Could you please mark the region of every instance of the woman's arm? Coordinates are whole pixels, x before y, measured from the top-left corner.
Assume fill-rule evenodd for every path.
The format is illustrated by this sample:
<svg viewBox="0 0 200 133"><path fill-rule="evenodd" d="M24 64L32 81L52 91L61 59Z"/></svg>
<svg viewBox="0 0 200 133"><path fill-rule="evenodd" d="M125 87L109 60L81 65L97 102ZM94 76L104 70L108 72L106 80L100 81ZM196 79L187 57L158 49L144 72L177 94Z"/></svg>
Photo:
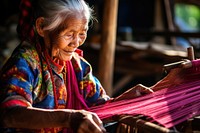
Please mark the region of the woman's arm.
<svg viewBox="0 0 200 133"><path fill-rule="evenodd" d="M13 128L22 128L37 129L51 127L70 127L70 118L71 120L72 111L68 110L63 111L59 110L53 110L41 109L30 107L14 106L16 107L13 107L1 108L1 115L2 125L6 127Z"/></svg>
<svg viewBox="0 0 200 133"><path fill-rule="evenodd" d="M103 128L101 120L97 117L97 115L91 112L86 111L82 110L59 109L53 110L55 109L42 109L30 107L15 106L15 107L0 108L0 114L1 124L3 127L10 128L17 128L36 129L47 128L60 127L64 127L71 128L76 131L78 132L97 133L101 133L105 132L105 129Z"/></svg>

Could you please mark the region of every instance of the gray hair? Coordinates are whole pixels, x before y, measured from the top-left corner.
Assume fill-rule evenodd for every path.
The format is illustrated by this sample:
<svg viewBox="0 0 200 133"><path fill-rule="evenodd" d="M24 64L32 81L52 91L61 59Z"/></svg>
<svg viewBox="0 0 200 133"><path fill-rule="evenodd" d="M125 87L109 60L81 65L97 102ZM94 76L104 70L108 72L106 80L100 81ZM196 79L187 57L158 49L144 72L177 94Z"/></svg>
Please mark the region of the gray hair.
<svg viewBox="0 0 200 133"><path fill-rule="evenodd" d="M40 17L44 17L45 19L44 26L45 30L53 31L54 30L58 28L60 24L62 24L65 20L69 18L69 19L73 16L80 15L85 18L88 22L93 19L92 13L93 11L84 0L37 0L35 11L36 11L35 18Z"/></svg>

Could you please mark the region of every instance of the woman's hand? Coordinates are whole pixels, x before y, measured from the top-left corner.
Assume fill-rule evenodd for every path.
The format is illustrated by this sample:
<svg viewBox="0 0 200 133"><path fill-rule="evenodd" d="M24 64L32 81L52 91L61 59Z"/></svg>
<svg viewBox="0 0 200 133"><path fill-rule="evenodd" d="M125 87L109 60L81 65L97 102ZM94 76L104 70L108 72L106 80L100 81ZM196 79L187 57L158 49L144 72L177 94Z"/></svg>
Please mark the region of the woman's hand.
<svg viewBox="0 0 200 133"><path fill-rule="evenodd" d="M104 127L103 128L103 124L102 122L97 115L97 114L87 111L83 110L78 110L74 112L73 112L71 116L71 120L70 124L73 130L78 133L106 133L106 131Z"/></svg>
<svg viewBox="0 0 200 133"><path fill-rule="evenodd" d="M153 93L153 90L152 89L142 85L143 84L139 84L135 86L123 93L119 96L113 99L113 101L117 101L121 100L130 99L141 96L142 95L150 93Z"/></svg>

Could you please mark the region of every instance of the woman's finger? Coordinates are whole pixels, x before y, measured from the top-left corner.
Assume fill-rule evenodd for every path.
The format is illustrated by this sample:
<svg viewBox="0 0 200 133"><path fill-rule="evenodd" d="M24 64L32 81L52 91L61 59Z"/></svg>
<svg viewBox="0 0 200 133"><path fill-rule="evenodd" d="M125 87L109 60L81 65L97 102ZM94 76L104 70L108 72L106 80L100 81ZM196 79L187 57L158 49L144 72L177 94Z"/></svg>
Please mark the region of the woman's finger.
<svg viewBox="0 0 200 133"><path fill-rule="evenodd" d="M93 113L92 116L92 118L94 121L99 127L103 132L106 132L106 130L103 126L103 123L100 119L97 114Z"/></svg>
<svg viewBox="0 0 200 133"><path fill-rule="evenodd" d="M79 133L104 133L104 132L101 128L101 127L96 124L92 118L92 115L88 116L87 115L87 119L86 117L85 119L81 124L79 127L80 128L76 131Z"/></svg>

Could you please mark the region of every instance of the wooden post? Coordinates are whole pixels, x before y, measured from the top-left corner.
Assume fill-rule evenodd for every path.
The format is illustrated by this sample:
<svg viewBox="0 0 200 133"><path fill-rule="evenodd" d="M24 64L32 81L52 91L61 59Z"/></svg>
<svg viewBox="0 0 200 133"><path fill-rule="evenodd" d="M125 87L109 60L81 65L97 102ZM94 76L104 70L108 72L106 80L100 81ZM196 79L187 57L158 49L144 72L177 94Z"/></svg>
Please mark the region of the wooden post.
<svg viewBox="0 0 200 133"><path fill-rule="evenodd" d="M161 6L162 5L161 2L163 1L159 0L155 0L155 4L154 19L154 30L157 31L162 31L166 30L164 28L163 11L163 10ZM153 39L153 41L157 43L164 44L165 42L165 41L164 37L159 36L155 36Z"/></svg>
<svg viewBox="0 0 200 133"><path fill-rule="evenodd" d="M167 18L168 26L170 31L175 31L174 21L172 15L173 13L171 9L170 0L164 0L165 4L165 9ZM176 43L176 38L175 37L171 37L171 42L175 47Z"/></svg>
<svg viewBox="0 0 200 133"><path fill-rule="evenodd" d="M112 96L112 91L114 64L114 60L116 40L117 19L118 7L118 0L104 0L104 9L102 27L102 36L100 54L98 76L99 79L106 91L108 95Z"/></svg>
<svg viewBox="0 0 200 133"><path fill-rule="evenodd" d="M188 59L192 61L193 60L195 60L195 56L193 46L191 46L187 48L188 58Z"/></svg>

